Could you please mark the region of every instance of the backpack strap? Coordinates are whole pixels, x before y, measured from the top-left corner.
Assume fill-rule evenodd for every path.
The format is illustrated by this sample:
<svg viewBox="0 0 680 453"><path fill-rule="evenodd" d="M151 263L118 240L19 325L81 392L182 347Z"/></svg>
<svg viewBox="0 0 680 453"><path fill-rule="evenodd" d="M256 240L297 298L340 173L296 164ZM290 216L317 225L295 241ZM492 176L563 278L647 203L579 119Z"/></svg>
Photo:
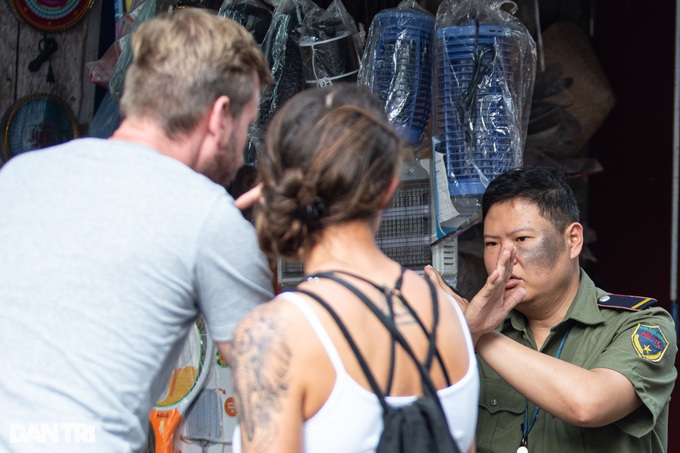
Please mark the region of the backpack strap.
<svg viewBox="0 0 680 453"><path fill-rule="evenodd" d="M367 363L364 358L354 340L345 325L337 314L326 301L316 294L312 292L302 289L296 288L288 291L302 293L316 300L321 306L327 310L338 326L346 339L355 356L373 391L379 399L380 403L384 410L390 409L385 400L385 396L370 370Z"/></svg>
<svg viewBox="0 0 680 453"><path fill-rule="evenodd" d="M379 290L382 291L385 296L389 315L392 322L396 322L392 299L393 291L385 287L381 287L370 281L359 276L356 276L347 272L345 274L358 278L370 284ZM384 392L385 395L389 395L393 384L396 353L396 348L395 346L396 340L391 336L390 355L390 367L386 386ZM400 290L403 279L403 275L405 270L402 266L399 278L395 284L395 290ZM318 277L318 273L310 278ZM344 273L341 271L334 271L337 273Z"/></svg>
<svg viewBox="0 0 680 453"><path fill-rule="evenodd" d="M429 375L429 370L422 364L413 351L409 344L397 328L395 323L369 300L364 294L351 284L330 272L314 274L310 277L326 278L330 279L344 286L349 290L363 302L391 333L392 338L394 338L411 358L421 374L422 388L424 394L432 396L436 401L439 408L444 413L433 383ZM436 331L439 316L438 303L433 299L433 325L431 334L429 335L430 343L428 353L428 357L433 354L433 348L436 349ZM436 291L432 283L428 281L432 292Z"/></svg>
<svg viewBox="0 0 680 453"><path fill-rule="evenodd" d="M435 332L428 332L420 317L403 295L401 291L401 287L403 282L404 272L407 270L402 266L400 276L395 284L394 288L390 288L386 286L377 284L361 276L344 271L334 271L323 274L330 274L337 273L347 275L369 284L379 290L383 292L388 300L388 306L394 321L392 308L390 302L393 295L397 297L403 305L410 313L422 330L427 336L431 344L435 344ZM433 350L444 376L447 386L451 385L450 379L442 358L436 346ZM434 304L438 305L438 299L436 290L429 280L425 279L429 285L432 299ZM431 369L432 358L432 354L428 353L425 365L428 370Z"/></svg>

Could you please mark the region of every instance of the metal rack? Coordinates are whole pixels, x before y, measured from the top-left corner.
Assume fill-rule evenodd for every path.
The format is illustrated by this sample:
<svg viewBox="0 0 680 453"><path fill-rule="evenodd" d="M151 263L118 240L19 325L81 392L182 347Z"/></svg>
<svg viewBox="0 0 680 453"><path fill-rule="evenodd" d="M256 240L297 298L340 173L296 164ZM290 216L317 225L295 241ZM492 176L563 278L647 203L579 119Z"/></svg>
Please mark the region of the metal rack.
<svg viewBox="0 0 680 453"><path fill-rule="evenodd" d="M385 254L405 267L420 273L425 265L432 264L449 284L454 284L457 274L458 250L456 237L432 245L433 236L432 193L430 175L418 161L405 163L401 180L390 205L383 213L381 222L376 238L376 243ZM278 267L278 282L283 289L294 286L302 279L304 274L302 264L296 261L280 260Z"/></svg>

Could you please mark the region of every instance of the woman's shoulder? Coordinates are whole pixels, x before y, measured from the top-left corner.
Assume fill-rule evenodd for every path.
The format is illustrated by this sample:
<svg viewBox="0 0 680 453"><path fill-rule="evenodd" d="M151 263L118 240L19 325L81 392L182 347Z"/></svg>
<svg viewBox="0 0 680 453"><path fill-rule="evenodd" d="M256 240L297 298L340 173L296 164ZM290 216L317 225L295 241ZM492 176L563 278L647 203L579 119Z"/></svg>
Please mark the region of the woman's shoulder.
<svg viewBox="0 0 680 453"><path fill-rule="evenodd" d="M304 315L292 300L296 299L303 300L300 295L286 292L278 295L273 299L257 306L245 315L236 327L233 340L235 353L249 351L264 351L281 348L290 351L295 350L297 356L304 355L309 346L309 342L303 340L307 335L310 328Z"/></svg>
<svg viewBox="0 0 680 453"><path fill-rule="evenodd" d="M252 331L251 335L256 335L260 332L263 333L269 331L271 335L283 333L290 322L297 318L295 309L293 305L286 300L289 296L286 292L286 295L279 295L269 301L258 305L246 314L238 324L235 334L236 336L241 333Z"/></svg>
<svg viewBox="0 0 680 453"><path fill-rule="evenodd" d="M464 311L468 303L468 301L460 296L450 294L436 284L431 282L426 275L422 275L414 271L406 271L404 275L410 283L415 285L418 289L419 293L422 297L420 299L426 307L431 307L432 297L436 298L441 313L454 313L456 318L461 313L453 308L455 304ZM424 297L426 295L429 297Z"/></svg>

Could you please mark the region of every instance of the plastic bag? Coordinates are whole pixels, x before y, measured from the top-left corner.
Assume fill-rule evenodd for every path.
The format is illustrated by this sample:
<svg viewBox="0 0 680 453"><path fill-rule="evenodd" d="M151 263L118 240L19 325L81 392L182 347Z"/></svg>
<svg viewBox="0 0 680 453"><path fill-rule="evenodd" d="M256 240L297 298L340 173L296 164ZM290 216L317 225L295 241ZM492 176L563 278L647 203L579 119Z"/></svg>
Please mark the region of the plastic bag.
<svg viewBox="0 0 680 453"><path fill-rule="evenodd" d="M99 60L85 63L85 68L89 81L110 90L115 100L119 100L123 89L124 74L131 61L131 51L129 41L133 33L141 23L155 16L156 0L143 0L117 23L116 39Z"/></svg>
<svg viewBox="0 0 680 453"><path fill-rule="evenodd" d="M357 26L353 19L349 14L340 0L334 0L326 10L314 9L307 14L300 28L300 39L299 44L302 60L303 73L306 86L324 86L339 82L356 82L356 78L359 68L359 56L361 52L361 40Z"/></svg>
<svg viewBox="0 0 680 453"><path fill-rule="evenodd" d="M505 171L522 166L522 153L526 137L536 70L536 44L523 23L513 16L517 4L506 0L444 0L437 13L434 37L433 132L432 141L436 183L438 191L448 191L452 206L438 206L440 235L449 233L465 222L460 219L478 218L481 211L481 197L490 181Z"/></svg>
<svg viewBox="0 0 680 453"><path fill-rule="evenodd" d="M272 8L261 0L224 0L218 12L218 16L230 18L241 24L253 36L257 43L261 45L272 22Z"/></svg>
<svg viewBox="0 0 680 453"><path fill-rule="evenodd" d="M308 13L315 9L320 9L310 0L281 0L275 8L272 17L272 21L261 46L263 52L269 63L274 82L261 97L258 122L250 129L248 146L246 150L244 160L246 165L255 165L257 162L260 145L265 130L272 116L291 97L305 88L302 67L302 59L298 45L299 41L300 26Z"/></svg>
<svg viewBox="0 0 680 453"><path fill-rule="evenodd" d="M125 74L132 61L131 39L133 34L142 23L156 16L156 0L144 0L139 7L131 12L130 17L131 21L129 25L129 30L125 35L120 38L120 43L121 53L116 64L109 83L109 90L114 100L119 101L122 95L124 86Z"/></svg>
<svg viewBox="0 0 680 453"><path fill-rule="evenodd" d="M385 9L377 13L372 21L362 57L358 80L359 84L366 86L382 100L389 120L399 135L416 147L423 141L430 114L432 59L431 42L436 17L425 10L414 0L402 1L396 8Z"/></svg>
<svg viewBox="0 0 680 453"><path fill-rule="evenodd" d="M122 120L117 104L112 98L110 92L107 92L101 102L97 110L90 123L88 133L88 137L109 138L119 126Z"/></svg>

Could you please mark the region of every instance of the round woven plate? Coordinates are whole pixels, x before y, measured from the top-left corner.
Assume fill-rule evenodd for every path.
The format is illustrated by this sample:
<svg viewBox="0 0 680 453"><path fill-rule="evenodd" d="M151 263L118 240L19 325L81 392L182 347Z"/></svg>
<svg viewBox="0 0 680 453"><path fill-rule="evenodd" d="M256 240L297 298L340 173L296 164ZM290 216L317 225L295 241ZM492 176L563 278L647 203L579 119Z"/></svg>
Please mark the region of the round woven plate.
<svg viewBox="0 0 680 453"><path fill-rule="evenodd" d="M50 32L62 31L71 27L81 20L87 12L92 6L95 0L7 0L16 15L30 25L39 30Z"/></svg>
<svg viewBox="0 0 680 453"><path fill-rule="evenodd" d="M1 122L2 140L2 149L5 160L27 151L43 148L65 142L78 137L78 126L77 121L70 107L63 101L55 96L48 94L33 94L20 99L13 104L4 115Z"/></svg>

